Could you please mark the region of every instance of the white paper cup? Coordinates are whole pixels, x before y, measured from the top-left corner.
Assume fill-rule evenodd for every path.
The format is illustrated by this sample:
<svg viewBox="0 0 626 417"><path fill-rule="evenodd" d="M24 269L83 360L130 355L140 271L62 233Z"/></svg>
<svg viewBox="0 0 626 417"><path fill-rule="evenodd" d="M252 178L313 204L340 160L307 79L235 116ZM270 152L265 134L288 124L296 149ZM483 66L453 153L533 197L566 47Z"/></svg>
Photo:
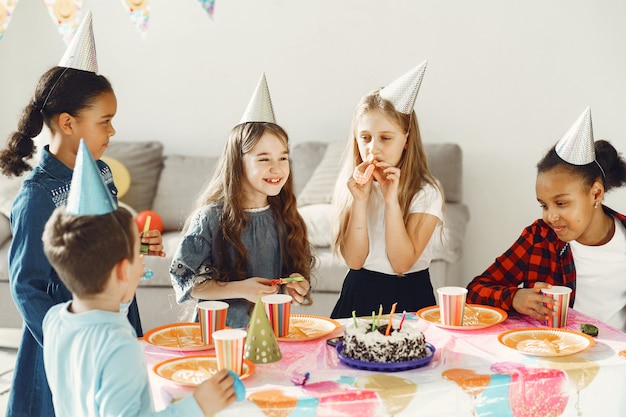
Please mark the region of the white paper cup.
<svg viewBox="0 0 626 417"><path fill-rule="evenodd" d="M564 286L552 286L552 288L542 288L541 291L543 295L553 298L554 302L552 308L556 315L551 317L552 318L546 322L547 327L558 328L567 327L567 318L571 293L572 292L571 288Z"/></svg>
<svg viewBox="0 0 626 417"><path fill-rule="evenodd" d="M220 301L203 301L198 303L197 307L203 343L207 345L212 345L213 343L212 335L215 331L224 329L226 326L226 320L228 308L229 307L228 303Z"/></svg>
<svg viewBox="0 0 626 417"><path fill-rule="evenodd" d="M244 348L247 332L240 329L226 329L213 332L213 342L215 347L218 370L225 369L231 370L239 375L242 375L243 363L243 358Z"/></svg>
<svg viewBox="0 0 626 417"><path fill-rule="evenodd" d="M262 297L262 301L264 304L265 310L273 330L276 337L285 337L289 335L290 317L290 309L292 298L290 295L284 294L273 294Z"/></svg>
<svg viewBox="0 0 626 417"><path fill-rule="evenodd" d="M462 326L463 324L464 309L467 295L467 289L463 287L448 286L439 288L437 290L439 300L440 318L442 324L450 326Z"/></svg>

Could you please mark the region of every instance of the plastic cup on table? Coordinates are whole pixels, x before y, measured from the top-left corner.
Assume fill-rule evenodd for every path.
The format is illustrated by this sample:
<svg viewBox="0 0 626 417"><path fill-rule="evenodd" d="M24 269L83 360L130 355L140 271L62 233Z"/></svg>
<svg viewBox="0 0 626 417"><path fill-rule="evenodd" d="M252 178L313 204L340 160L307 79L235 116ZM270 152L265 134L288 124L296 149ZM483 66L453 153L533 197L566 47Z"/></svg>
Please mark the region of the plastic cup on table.
<svg viewBox="0 0 626 417"><path fill-rule="evenodd" d="M284 294L273 294L262 297L262 301L270 323L276 337L285 337L289 335L290 317L290 309L292 298L290 295Z"/></svg>
<svg viewBox="0 0 626 417"><path fill-rule="evenodd" d="M572 292L571 288L564 286L553 286L550 288L542 288L541 291L543 295L553 298L554 302L552 308L556 315L552 316L550 320L546 321L546 326L554 328L559 328L566 327L567 323L567 318L571 293Z"/></svg>
<svg viewBox="0 0 626 417"><path fill-rule="evenodd" d="M463 324L464 311L467 293L467 288L462 287L447 286L449 287L441 287L437 289L441 323L444 325L453 326L462 326Z"/></svg>
<svg viewBox="0 0 626 417"><path fill-rule="evenodd" d="M246 330L236 329L225 329L213 332L213 341L215 348L218 370L225 369L232 371L241 377L243 368L243 357L245 342L247 334Z"/></svg>
<svg viewBox="0 0 626 417"><path fill-rule="evenodd" d="M213 345L213 332L226 328L226 320L229 304L221 301L203 301L198 303L197 307L203 343L207 345Z"/></svg>

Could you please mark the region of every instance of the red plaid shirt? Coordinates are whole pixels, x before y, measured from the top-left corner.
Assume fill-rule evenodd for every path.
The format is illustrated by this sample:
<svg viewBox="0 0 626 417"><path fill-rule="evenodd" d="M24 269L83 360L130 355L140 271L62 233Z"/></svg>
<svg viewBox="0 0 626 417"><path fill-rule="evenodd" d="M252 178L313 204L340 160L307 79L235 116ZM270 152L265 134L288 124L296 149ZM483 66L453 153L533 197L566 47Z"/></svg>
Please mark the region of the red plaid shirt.
<svg viewBox="0 0 626 417"><path fill-rule="evenodd" d="M569 244L558 239L557 235L542 219L538 219L531 225L526 227L515 243L504 253L481 275L474 278L468 285L468 303L496 306L506 311L514 311L512 305L514 296L520 285L524 288L532 288L536 282L546 282L553 285L563 285L572 288L570 306L573 307L576 293L576 274L573 256ZM626 228L626 216L603 206L604 212L617 218Z"/></svg>

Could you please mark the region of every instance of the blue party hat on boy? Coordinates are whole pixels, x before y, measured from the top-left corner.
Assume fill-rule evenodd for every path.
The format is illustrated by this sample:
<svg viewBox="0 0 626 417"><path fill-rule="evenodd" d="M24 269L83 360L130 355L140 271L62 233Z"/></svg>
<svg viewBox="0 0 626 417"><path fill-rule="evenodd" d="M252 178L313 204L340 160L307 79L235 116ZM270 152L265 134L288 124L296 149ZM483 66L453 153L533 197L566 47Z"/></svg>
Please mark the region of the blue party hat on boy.
<svg viewBox="0 0 626 417"><path fill-rule="evenodd" d="M102 179L100 172L87 147L81 138L69 192L67 203L67 212L76 215L102 215L115 211L117 206L109 190Z"/></svg>
<svg viewBox="0 0 626 417"><path fill-rule="evenodd" d="M263 73L258 83L254 93L241 119L240 123L253 122L263 122L276 123L269 90L266 79L265 73Z"/></svg>
<svg viewBox="0 0 626 417"><path fill-rule="evenodd" d="M576 165L585 165L595 161L595 152L591 113L590 107L587 107L584 111L570 128L555 146L555 151L560 158L569 163Z"/></svg>
<svg viewBox="0 0 626 417"><path fill-rule="evenodd" d="M78 28L72 40L65 53L57 66L61 67L72 68L97 73L98 69L94 37L93 33L92 14L89 10Z"/></svg>
<svg viewBox="0 0 626 417"><path fill-rule="evenodd" d="M397 111L407 115L412 113L416 99L427 65L427 60L422 63L403 75L380 90L379 95L392 103Z"/></svg>

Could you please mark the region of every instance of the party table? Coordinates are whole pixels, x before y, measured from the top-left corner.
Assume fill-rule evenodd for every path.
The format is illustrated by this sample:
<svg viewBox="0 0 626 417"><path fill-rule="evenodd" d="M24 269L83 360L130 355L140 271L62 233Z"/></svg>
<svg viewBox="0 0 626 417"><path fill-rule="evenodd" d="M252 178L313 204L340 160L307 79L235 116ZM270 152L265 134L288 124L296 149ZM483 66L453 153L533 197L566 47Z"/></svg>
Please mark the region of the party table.
<svg viewBox="0 0 626 417"><path fill-rule="evenodd" d="M532 356L506 346L497 339L504 332L522 328L545 327L543 323L526 317L510 316L500 323L484 328L464 330L442 328L413 314L407 314L405 325L417 326L424 332L426 340L436 348L432 360L422 367L398 372L382 372L352 368L340 361L336 349L325 342L330 337L341 335L349 319L339 320L341 327L326 337L302 342L279 342L282 359L274 363L256 364L253 372L243 380L247 393L246 399L222 411L218 416L259 416L280 417L335 416L492 416L496 417L577 416L626 416L626 334L574 310L570 310L566 329L579 332L581 323L595 324L600 331L593 344L580 352L563 356ZM154 365L167 359L183 355L214 354L212 350L199 352L173 352L143 342L156 410L193 392L153 373ZM304 385L298 385L291 381L292 376L306 374L310 376Z"/></svg>

